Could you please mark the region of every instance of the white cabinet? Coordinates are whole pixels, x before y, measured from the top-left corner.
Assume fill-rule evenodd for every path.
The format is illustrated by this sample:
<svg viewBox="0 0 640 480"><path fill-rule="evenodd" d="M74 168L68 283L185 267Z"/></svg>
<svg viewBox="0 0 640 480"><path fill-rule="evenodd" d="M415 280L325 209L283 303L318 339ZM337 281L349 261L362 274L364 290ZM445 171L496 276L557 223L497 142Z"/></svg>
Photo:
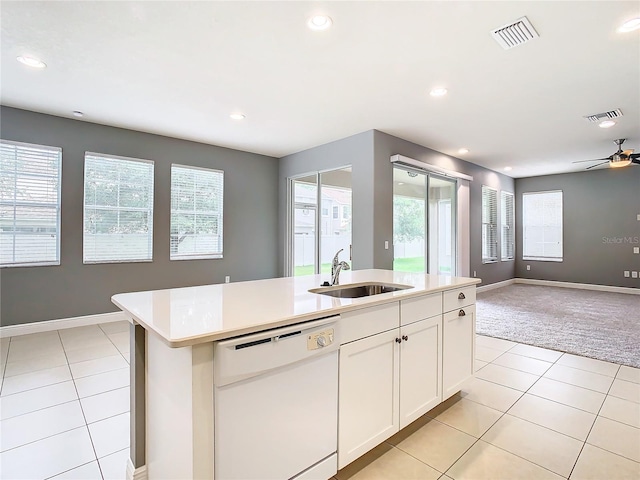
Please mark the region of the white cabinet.
<svg viewBox="0 0 640 480"><path fill-rule="evenodd" d="M399 363L398 333L397 329L381 333L341 346L340 351L338 424L338 468L341 469L398 431Z"/></svg>
<svg viewBox="0 0 640 480"><path fill-rule="evenodd" d="M442 331L441 314L433 317L401 327L400 331L402 343L399 344L400 350L400 428L403 428L436 406L441 402L441 371Z"/></svg>
<svg viewBox="0 0 640 480"><path fill-rule="evenodd" d="M445 312L443 316L443 344L442 377L443 381L442 396L443 401L458 392L466 381L473 376L475 351L475 287L467 287L463 289L453 290L444 292L443 301Z"/></svg>

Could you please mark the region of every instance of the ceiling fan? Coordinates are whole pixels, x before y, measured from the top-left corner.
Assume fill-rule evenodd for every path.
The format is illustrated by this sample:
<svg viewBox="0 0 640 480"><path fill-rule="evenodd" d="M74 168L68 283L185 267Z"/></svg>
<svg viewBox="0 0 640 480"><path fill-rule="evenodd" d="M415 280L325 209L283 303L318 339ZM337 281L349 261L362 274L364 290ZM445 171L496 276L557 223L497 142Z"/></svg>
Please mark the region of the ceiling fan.
<svg viewBox="0 0 640 480"><path fill-rule="evenodd" d="M618 150L610 156L602 159L590 160L575 161L571 163L594 162L602 161L600 163L587 167L586 169L594 168L609 162L609 166L616 168L628 166L632 163L640 164L640 153L634 153L633 149L626 150L622 151L621 146L625 141L627 139L618 139L613 142L618 146Z"/></svg>

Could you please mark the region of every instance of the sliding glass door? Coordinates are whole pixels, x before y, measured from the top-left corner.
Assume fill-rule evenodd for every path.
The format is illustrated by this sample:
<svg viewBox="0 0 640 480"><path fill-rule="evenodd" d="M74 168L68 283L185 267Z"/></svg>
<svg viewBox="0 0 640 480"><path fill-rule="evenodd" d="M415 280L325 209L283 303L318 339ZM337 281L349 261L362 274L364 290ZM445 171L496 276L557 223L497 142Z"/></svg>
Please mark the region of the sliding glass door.
<svg viewBox="0 0 640 480"><path fill-rule="evenodd" d="M287 267L287 274L296 276L331 272L331 261L338 250L343 249L340 259L349 261L351 257L352 208L351 167L346 167L341 169L319 172L299 177L291 178L291 221L289 245L289 261Z"/></svg>
<svg viewBox="0 0 640 480"><path fill-rule="evenodd" d="M444 274L455 275L456 257L456 181L446 178L406 168L394 167L393 184L394 270L423 273Z"/></svg>

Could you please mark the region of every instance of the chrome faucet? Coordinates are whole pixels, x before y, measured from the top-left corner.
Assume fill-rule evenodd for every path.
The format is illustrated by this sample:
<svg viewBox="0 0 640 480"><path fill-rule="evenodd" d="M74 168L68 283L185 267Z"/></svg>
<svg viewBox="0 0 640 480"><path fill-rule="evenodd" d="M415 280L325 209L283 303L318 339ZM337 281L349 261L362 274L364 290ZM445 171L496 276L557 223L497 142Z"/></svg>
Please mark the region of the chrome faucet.
<svg viewBox="0 0 640 480"><path fill-rule="evenodd" d="M332 261L331 276L331 285L339 285L339 275L342 270L350 270L349 264L344 261L339 262L339 254L345 249L340 249L335 255Z"/></svg>

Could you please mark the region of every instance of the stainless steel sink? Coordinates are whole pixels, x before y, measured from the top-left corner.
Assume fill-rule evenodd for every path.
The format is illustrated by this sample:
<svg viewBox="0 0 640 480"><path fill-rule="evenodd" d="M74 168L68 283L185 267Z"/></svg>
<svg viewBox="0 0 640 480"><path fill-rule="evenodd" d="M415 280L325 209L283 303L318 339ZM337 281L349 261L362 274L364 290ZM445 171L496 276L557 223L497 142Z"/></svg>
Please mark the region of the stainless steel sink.
<svg viewBox="0 0 640 480"><path fill-rule="evenodd" d="M371 282L369 283L351 284L323 287L311 289L308 291L311 293L321 294L341 298L357 298L404 290L412 287L408 285L396 284L387 284L375 282Z"/></svg>

